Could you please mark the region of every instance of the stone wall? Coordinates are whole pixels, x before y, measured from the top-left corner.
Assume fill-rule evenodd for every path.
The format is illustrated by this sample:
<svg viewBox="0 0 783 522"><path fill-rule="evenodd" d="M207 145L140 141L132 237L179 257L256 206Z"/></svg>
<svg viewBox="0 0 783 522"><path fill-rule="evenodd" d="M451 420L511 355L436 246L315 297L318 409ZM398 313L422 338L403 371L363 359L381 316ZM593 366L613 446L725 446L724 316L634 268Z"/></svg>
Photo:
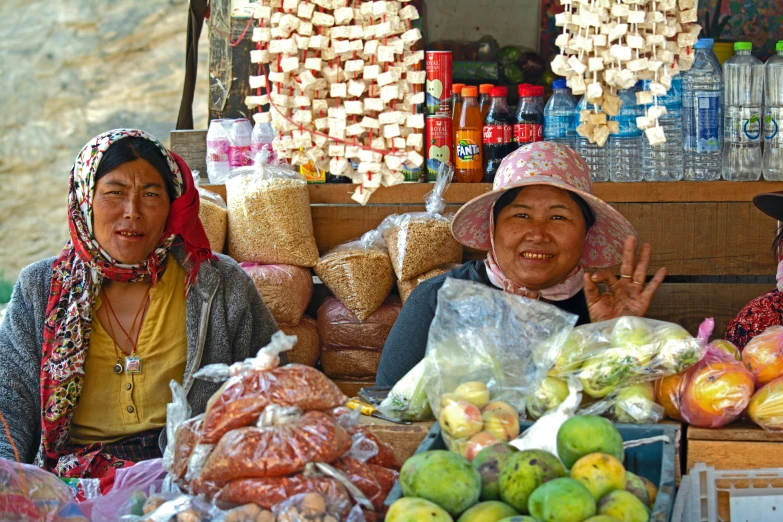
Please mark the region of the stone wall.
<svg viewBox="0 0 783 522"><path fill-rule="evenodd" d="M0 4L0 186L0 278L13 281L24 266L39 259L58 254L67 240L66 201L68 176L74 157L89 139L102 131L119 127L136 127L149 131L167 144L170 131L175 128L183 85L188 7L188 0L71 0L59 2L36 0L3 0ZM207 128L207 31L205 27L200 48L199 81L194 109L195 128Z"/></svg>

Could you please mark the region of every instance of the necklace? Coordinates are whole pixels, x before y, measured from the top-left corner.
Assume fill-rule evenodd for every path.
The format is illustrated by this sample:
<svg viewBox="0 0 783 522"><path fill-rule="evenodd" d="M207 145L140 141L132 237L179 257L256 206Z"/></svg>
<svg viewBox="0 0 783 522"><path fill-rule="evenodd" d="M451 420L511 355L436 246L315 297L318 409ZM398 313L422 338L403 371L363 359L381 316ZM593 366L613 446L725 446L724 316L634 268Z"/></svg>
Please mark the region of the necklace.
<svg viewBox="0 0 783 522"><path fill-rule="evenodd" d="M135 342L124 328L115 313L112 305L105 290L103 291L111 316L107 316L109 326L117 357L117 361L113 368L115 374L120 374L123 372L122 355L125 356L124 370L126 374L140 374L142 369L141 364L141 358L136 354L141 329L150 301L149 288L137 312L133 322L130 327L130 331L132 332L141 313L141 320L136 335ZM121 351L116 341L111 318L113 317L117 323L126 339ZM129 355L127 348L129 342L132 348Z"/></svg>

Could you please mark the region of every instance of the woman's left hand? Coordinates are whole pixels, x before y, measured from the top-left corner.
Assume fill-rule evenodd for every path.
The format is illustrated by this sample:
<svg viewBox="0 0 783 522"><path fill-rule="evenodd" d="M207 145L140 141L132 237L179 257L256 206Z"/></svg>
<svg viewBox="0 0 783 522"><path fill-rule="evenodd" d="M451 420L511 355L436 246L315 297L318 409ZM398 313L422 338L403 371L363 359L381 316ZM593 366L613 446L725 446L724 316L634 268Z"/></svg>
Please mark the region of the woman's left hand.
<svg viewBox="0 0 783 522"><path fill-rule="evenodd" d="M623 316L634 316L643 317L646 313L653 297L666 275L666 268L660 268L650 282L645 284L647 272L650 263L651 251L651 246L645 243L642 247L638 265L635 256L637 242L633 236L629 236L625 241L623 259L619 280L611 271L606 270L591 274L585 274L585 294L591 322L596 322L614 319ZM605 283L609 290L601 294L598 287L598 283Z"/></svg>

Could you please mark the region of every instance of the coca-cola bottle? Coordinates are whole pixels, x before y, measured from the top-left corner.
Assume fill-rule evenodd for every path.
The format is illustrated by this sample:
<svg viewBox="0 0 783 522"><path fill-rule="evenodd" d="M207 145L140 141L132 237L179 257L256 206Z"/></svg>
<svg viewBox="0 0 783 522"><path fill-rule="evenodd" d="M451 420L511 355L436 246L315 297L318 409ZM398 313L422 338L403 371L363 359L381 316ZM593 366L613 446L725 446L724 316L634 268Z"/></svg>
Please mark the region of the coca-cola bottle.
<svg viewBox="0 0 783 522"><path fill-rule="evenodd" d="M537 100L538 94L536 87L528 84L523 84L518 87L520 99L516 114L514 128L514 147L515 149L527 144L539 141L543 141L543 125L544 121L543 112L543 108Z"/></svg>
<svg viewBox="0 0 783 522"><path fill-rule="evenodd" d="M485 160L483 182L492 183L499 166L504 157L512 151L513 125L514 121L507 105L507 87L493 87L490 94L491 100L489 111L484 122L483 133L483 153Z"/></svg>

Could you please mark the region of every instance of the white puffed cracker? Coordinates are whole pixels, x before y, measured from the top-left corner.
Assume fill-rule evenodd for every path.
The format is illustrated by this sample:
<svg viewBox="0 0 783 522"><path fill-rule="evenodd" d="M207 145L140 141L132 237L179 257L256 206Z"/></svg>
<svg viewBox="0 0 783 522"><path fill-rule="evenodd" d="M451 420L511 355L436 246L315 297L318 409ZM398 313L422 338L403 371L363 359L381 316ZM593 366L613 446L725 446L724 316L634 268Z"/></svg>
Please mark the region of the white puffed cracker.
<svg viewBox="0 0 783 522"><path fill-rule="evenodd" d="M266 75L261 75L259 76L249 76L249 85L251 89L264 88L266 87Z"/></svg>
<svg viewBox="0 0 783 522"><path fill-rule="evenodd" d="M267 50L250 50L251 63L255 64L260 63L269 63L271 60L271 53Z"/></svg>
<svg viewBox="0 0 783 522"><path fill-rule="evenodd" d="M314 26L333 26L335 22L335 18L332 16L325 13L318 12L314 12L312 15L311 20Z"/></svg>
<svg viewBox="0 0 783 522"><path fill-rule="evenodd" d="M399 87L396 83L391 85L387 85L381 88L380 96L383 101L387 103L399 97Z"/></svg>
<svg viewBox="0 0 783 522"><path fill-rule="evenodd" d="M385 104L383 100L379 98L366 98L362 101L364 101L364 105L365 113L370 112L380 112L384 110Z"/></svg>
<svg viewBox="0 0 783 522"><path fill-rule="evenodd" d="M333 11L336 25L343 25L353 20L354 16L353 8L349 7L341 7Z"/></svg>
<svg viewBox="0 0 783 522"><path fill-rule="evenodd" d="M575 56L571 56L568 60L569 65L577 74L582 75L587 70L587 66L580 60Z"/></svg>
<svg viewBox="0 0 783 522"><path fill-rule="evenodd" d="M358 136L364 133L365 131L364 127L360 126L362 125L357 123L349 126L345 129L346 136Z"/></svg>
<svg viewBox="0 0 783 522"><path fill-rule="evenodd" d="M422 34L418 28L414 28L407 31L401 35L402 42L406 43L411 45L422 38Z"/></svg>
<svg viewBox="0 0 783 522"><path fill-rule="evenodd" d="M365 65L363 73L363 78L366 80L373 80L378 78L380 73L381 69L379 65Z"/></svg>
<svg viewBox="0 0 783 522"><path fill-rule="evenodd" d="M427 74L426 71L408 71L406 75L407 80L412 84L417 85L422 85L425 83Z"/></svg>
<svg viewBox="0 0 783 522"><path fill-rule="evenodd" d="M365 61L360 59L350 60L345 63L345 72L359 72L363 71L365 65Z"/></svg>
<svg viewBox="0 0 783 522"><path fill-rule="evenodd" d="M423 129L425 126L424 114L409 114L406 120L405 126L414 129Z"/></svg>
<svg viewBox="0 0 783 522"><path fill-rule="evenodd" d="M393 83L397 82L399 79L395 73L388 71L378 75L377 80L377 84L382 87Z"/></svg>
<svg viewBox="0 0 783 522"><path fill-rule="evenodd" d="M658 145L666 142L666 139L663 127L656 126L654 127L650 127L645 130L645 134L651 146Z"/></svg>
<svg viewBox="0 0 783 522"><path fill-rule="evenodd" d="M371 129L380 129L380 124L378 120L374 118L368 116L364 116L364 117L360 123L364 128Z"/></svg>
<svg viewBox="0 0 783 522"><path fill-rule="evenodd" d="M388 62L394 62L394 51L392 47L388 46L380 45L378 49L377 56L378 61L383 63Z"/></svg>
<svg viewBox="0 0 783 522"><path fill-rule="evenodd" d="M410 99L410 103L414 105L417 105L425 103L425 92L423 91L413 94Z"/></svg>
<svg viewBox="0 0 783 522"><path fill-rule="evenodd" d="M340 54L345 53L350 51L350 44L349 40L334 40L333 38L331 47L336 54Z"/></svg>
<svg viewBox="0 0 783 522"><path fill-rule="evenodd" d="M409 151L407 157L406 163L414 167L418 167L422 165L424 158L420 154L415 151Z"/></svg>
<svg viewBox="0 0 783 522"><path fill-rule="evenodd" d="M271 122L271 114L268 112L260 112L253 114L253 119L255 123L267 123Z"/></svg>
<svg viewBox="0 0 783 522"><path fill-rule="evenodd" d="M637 105L647 105L653 103L653 93L648 90L640 91L636 92L636 97Z"/></svg>
<svg viewBox="0 0 783 522"><path fill-rule="evenodd" d="M401 9L398 13L399 17L403 20L415 20L419 18L419 13L415 6L411 5L407 5L407 6Z"/></svg>
<svg viewBox="0 0 783 522"><path fill-rule="evenodd" d="M345 106L346 114L351 115L363 115L363 103L360 101L345 101Z"/></svg>
<svg viewBox="0 0 783 522"><path fill-rule="evenodd" d="M295 71L299 66L299 60L297 56L287 57L282 59L280 63L281 68L284 73L289 73L287 72Z"/></svg>

